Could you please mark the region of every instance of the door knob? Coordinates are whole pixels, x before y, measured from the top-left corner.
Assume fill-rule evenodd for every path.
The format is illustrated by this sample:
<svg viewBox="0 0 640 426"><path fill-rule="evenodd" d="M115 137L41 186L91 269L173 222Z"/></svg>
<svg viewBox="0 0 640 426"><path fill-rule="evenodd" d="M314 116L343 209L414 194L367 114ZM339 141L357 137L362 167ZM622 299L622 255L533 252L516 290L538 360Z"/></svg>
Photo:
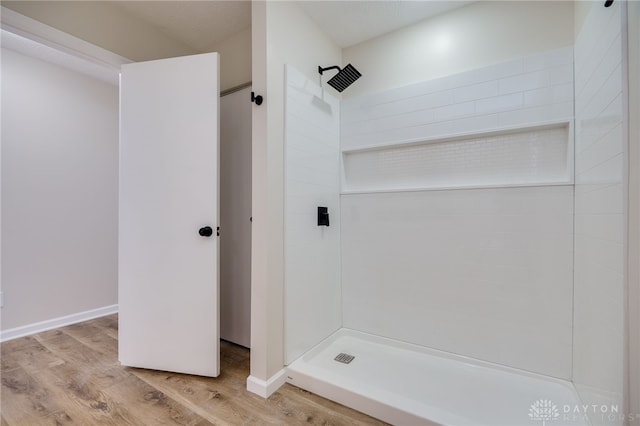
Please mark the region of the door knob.
<svg viewBox="0 0 640 426"><path fill-rule="evenodd" d="M210 226L207 226L200 228L198 232L200 236L204 237L208 237L212 236L213 232L213 230Z"/></svg>

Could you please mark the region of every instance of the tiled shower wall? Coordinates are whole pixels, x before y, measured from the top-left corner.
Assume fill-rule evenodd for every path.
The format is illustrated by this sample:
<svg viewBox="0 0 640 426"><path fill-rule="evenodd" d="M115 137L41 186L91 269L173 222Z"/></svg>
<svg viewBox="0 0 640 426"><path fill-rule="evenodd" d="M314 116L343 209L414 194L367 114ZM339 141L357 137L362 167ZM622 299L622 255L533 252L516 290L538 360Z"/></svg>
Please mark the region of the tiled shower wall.
<svg viewBox="0 0 640 426"><path fill-rule="evenodd" d="M621 413L624 381L624 343L625 229L626 154L623 87L625 62L625 47L623 27L625 2L615 2L611 7L593 6L576 41L575 50L576 137L575 176L575 290L573 377L583 402L590 405L617 404ZM623 424L619 418L612 422L594 415L591 419L593 424Z"/></svg>
<svg viewBox="0 0 640 426"><path fill-rule="evenodd" d="M342 102L341 133L341 146L342 150L449 136L459 134L476 133L503 127L512 127L572 118L573 114L573 48L567 47L514 60L484 68L346 100Z"/></svg>
<svg viewBox="0 0 640 426"><path fill-rule="evenodd" d="M285 363L288 364L341 327L340 245L339 170L339 128L340 102L288 64L286 68L285 97ZM330 227L317 226L317 206L328 207Z"/></svg>
<svg viewBox="0 0 640 426"><path fill-rule="evenodd" d="M564 123L568 130L565 150L552 150L566 166L564 181L554 178L529 181L526 187L509 188L516 176L506 163L501 176L492 176L491 185L481 189L453 189L407 190L401 183L396 186L361 185L362 191L341 194L343 326L354 329L566 379L571 379L572 345L573 212L572 153L573 91L573 49L563 48L440 79L347 100L342 103L341 143L343 150L393 148L403 143L479 134L505 128L526 128L542 123ZM349 190L349 170L345 170L344 192ZM530 164L536 165L535 149L529 155Z"/></svg>

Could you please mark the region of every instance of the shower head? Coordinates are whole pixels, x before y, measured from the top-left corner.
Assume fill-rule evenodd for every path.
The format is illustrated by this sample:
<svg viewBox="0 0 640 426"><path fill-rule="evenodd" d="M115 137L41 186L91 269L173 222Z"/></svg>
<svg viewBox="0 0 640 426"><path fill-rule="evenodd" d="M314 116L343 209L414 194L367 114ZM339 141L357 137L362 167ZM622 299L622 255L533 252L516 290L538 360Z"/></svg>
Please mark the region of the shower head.
<svg viewBox="0 0 640 426"><path fill-rule="evenodd" d="M320 76L325 71L333 69L337 69L339 72L328 81L327 83L340 93L344 90L359 78L361 77L361 73L356 70L350 63L341 69L337 66L332 66L324 68L319 66L318 69Z"/></svg>

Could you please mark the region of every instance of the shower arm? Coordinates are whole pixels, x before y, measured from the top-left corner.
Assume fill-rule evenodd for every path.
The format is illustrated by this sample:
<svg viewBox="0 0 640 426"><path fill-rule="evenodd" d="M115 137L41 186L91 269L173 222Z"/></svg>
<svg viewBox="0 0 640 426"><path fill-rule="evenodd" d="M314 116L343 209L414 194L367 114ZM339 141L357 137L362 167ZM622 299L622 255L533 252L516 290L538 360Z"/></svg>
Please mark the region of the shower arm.
<svg viewBox="0 0 640 426"><path fill-rule="evenodd" d="M348 64L342 68L336 65L327 67L318 66L319 77L320 85L322 85L322 76L325 71L330 70L337 70L337 73L326 82L337 91L341 92L351 85L355 81L362 76L361 73L350 64Z"/></svg>
<svg viewBox="0 0 640 426"><path fill-rule="evenodd" d="M318 66L318 71L320 75L323 75L323 72L328 70L337 69L340 73L341 69L339 66L332 66L324 68L320 66Z"/></svg>

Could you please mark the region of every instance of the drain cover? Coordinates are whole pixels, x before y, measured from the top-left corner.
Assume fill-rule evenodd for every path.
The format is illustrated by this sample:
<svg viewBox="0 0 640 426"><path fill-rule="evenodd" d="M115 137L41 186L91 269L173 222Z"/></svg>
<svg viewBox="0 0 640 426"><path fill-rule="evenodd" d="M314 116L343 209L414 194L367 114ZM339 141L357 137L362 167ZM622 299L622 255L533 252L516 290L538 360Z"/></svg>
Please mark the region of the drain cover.
<svg viewBox="0 0 640 426"><path fill-rule="evenodd" d="M345 364L348 364L356 357L345 353L339 353L334 359L334 360Z"/></svg>

